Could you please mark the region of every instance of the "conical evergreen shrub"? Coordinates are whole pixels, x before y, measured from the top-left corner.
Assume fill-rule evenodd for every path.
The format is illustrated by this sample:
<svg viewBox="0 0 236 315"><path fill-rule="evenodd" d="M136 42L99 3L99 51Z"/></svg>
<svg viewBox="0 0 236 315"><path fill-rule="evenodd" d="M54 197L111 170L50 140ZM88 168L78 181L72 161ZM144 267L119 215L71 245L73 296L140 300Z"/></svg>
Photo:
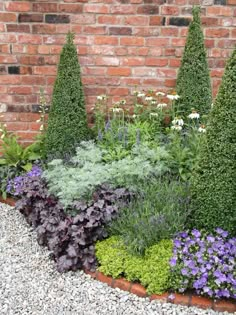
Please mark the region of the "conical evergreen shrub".
<svg viewBox="0 0 236 315"><path fill-rule="evenodd" d="M180 67L177 78L176 89L177 94L181 96L176 103L178 109L180 114L187 115L190 113L192 108L196 109L201 115L208 113L211 107L212 99L211 84L204 42L204 36L201 28L200 11L200 7L193 7L193 19L190 24L185 47Z"/></svg>
<svg viewBox="0 0 236 315"><path fill-rule="evenodd" d="M81 79L80 67L77 54L76 47L73 42L75 36L71 33L68 33L66 43L63 48L60 57L60 61L58 67L58 71L53 91L52 100L48 121L48 126L46 134L46 151L48 156L55 156L57 157L66 155L68 153L74 153L76 145L82 141L87 139L89 133L86 116L84 94Z"/></svg>
<svg viewBox="0 0 236 315"><path fill-rule="evenodd" d="M227 64L220 88L212 110L209 115L209 120L206 135L206 140L200 153L200 160L198 169L192 180L192 193L193 223L194 227L205 228L212 230L217 227L220 227L227 230L236 236L236 48Z"/></svg>

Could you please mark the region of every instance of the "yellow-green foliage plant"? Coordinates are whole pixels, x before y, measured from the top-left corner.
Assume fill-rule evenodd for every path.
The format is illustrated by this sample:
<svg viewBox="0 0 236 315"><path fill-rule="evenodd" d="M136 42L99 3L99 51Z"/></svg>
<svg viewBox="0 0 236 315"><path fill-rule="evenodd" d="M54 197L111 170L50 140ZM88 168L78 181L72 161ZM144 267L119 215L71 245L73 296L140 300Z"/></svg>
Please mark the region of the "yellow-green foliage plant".
<svg viewBox="0 0 236 315"><path fill-rule="evenodd" d="M202 114L207 114L211 108L212 98L210 75L208 67L206 51L204 43L204 35L201 27L200 12L200 8L196 6L197 7L193 7L193 19L190 24L186 43L180 68L178 73L176 87L176 91L180 98L176 102L177 108L181 115L188 115L193 107Z"/></svg>
<svg viewBox="0 0 236 315"><path fill-rule="evenodd" d="M169 260L171 259L173 246L171 240L163 240L147 249L144 256L138 256L132 255L128 252L120 238L116 236L113 236L105 240L96 243L96 256L100 265L99 270L105 274L117 278L123 276L130 281L138 281L147 288L147 292L150 294L154 293L161 294L169 288L170 268Z"/></svg>
<svg viewBox="0 0 236 315"><path fill-rule="evenodd" d="M236 236L236 48L227 64L220 88L213 106L212 110L209 115L209 120L206 130L206 138L200 153L199 164L197 170L192 179L192 202L193 216L192 226L199 228L205 228L209 231L213 231L215 228L220 227L231 232L232 236Z"/></svg>

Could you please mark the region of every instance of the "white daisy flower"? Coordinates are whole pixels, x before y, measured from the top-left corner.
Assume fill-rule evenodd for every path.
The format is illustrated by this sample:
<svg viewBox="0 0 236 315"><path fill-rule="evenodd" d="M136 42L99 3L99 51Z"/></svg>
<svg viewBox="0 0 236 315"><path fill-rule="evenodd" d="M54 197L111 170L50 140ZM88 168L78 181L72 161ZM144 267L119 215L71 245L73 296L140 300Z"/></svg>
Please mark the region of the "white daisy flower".
<svg viewBox="0 0 236 315"><path fill-rule="evenodd" d="M152 100L151 103L153 105L154 105L158 102L156 100Z"/></svg>
<svg viewBox="0 0 236 315"><path fill-rule="evenodd" d="M198 132L203 133L207 132L206 131L206 129L204 125L202 125L198 128Z"/></svg>
<svg viewBox="0 0 236 315"><path fill-rule="evenodd" d="M176 117L172 122L173 125L183 126L184 124L184 123L183 119Z"/></svg>
<svg viewBox="0 0 236 315"><path fill-rule="evenodd" d="M160 91L159 91L155 94L158 96L164 96L166 94L164 93Z"/></svg>
<svg viewBox="0 0 236 315"><path fill-rule="evenodd" d="M149 96L145 97L145 100L148 101L152 101L153 99L153 97L152 96Z"/></svg>
<svg viewBox="0 0 236 315"><path fill-rule="evenodd" d="M161 109L167 107L167 104L165 103L159 103L157 106L158 109Z"/></svg>
<svg viewBox="0 0 236 315"><path fill-rule="evenodd" d="M106 95L99 95L98 97L97 95L97 100L102 100L106 99Z"/></svg>
<svg viewBox="0 0 236 315"><path fill-rule="evenodd" d="M121 105L125 105L126 104L126 100L122 100L119 102Z"/></svg>
<svg viewBox="0 0 236 315"><path fill-rule="evenodd" d="M174 125L170 127L172 128L170 129L180 131L182 130L182 126L178 125Z"/></svg>
<svg viewBox="0 0 236 315"><path fill-rule="evenodd" d="M41 122L41 119L37 119L39 120L36 120L36 124L37 123Z"/></svg>
<svg viewBox="0 0 236 315"><path fill-rule="evenodd" d="M121 108L113 108L112 111L115 112L120 112L124 110Z"/></svg>
<svg viewBox="0 0 236 315"><path fill-rule="evenodd" d="M145 93L141 93L139 92L137 96L140 97L145 97Z"/></svg>
<svg viewBox="0 0 236 315"><path fill-rule="evenodd" d="M150 117L158 117L158 113L152 112L154 113L150 113Z"/></svg>
<svg viewBox="0 0 236 315"><path fill-rule="evenodd" d="M39 129L41 131L45 130L44 129L44 126L42 124Z"/></svg>
<svg viewBox="0 0 236 315"><path fill-rule="evenodd" d="M171 100L177 100L181 97L180 96L176 94L177 95L175 95L169 94L171 95L167 95L167 98Z"/></svg>
<svg viewBox="0 0 236 315"><path fill-rule="evenodd" d="M192 111L192 112L189 116L188 114L188 118L193 119L199 119L200 116L199 113L195 112L197 111Z"/></svg>

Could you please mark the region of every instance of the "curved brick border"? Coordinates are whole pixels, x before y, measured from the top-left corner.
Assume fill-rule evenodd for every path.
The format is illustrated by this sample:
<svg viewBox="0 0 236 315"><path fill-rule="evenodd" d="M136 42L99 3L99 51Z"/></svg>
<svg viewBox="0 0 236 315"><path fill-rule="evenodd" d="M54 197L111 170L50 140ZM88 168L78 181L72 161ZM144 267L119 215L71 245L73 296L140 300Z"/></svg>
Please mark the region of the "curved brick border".
<svg viewBox="0 0 236 315"><path fill-rule="evenodd" d="M113 288L118 288L122 290L130 292L140 297L148 297L152 300L159 300L165 302L187 306L195 306L204 309L212 309L216 311L224 312L226 311L230 313L236 313L236 303L225 300L221 300L215 301L214 300L199 296L190 294L181 294L175 293L173 299L171 298L169 293L165 293L161 295L153 294L149 296L146 291L146 290L141 284L135 283L130 282L123 278L115 279L109 276L105 275L99 271L92 272L87 270L84 270L86 274L90 275L93 278L97 280L107 284ZM5 203L9 205L14 206L16 201L12 198L8 198L5 200L0 196L0 202Z"/></svg>

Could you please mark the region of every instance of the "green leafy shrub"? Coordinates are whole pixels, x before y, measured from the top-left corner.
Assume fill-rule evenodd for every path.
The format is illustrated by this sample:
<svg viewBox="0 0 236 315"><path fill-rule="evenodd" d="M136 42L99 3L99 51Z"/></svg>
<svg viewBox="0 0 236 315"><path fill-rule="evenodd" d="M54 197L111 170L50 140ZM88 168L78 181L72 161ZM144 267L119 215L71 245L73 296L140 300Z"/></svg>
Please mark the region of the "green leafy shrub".
<svg viewBox="0 0 236 315"><path fill-rule="evenodd" d="M201 28L200 13L200 7L193 7L193 20L190 25L181 65L178 73L176 90L180 97L177 103L177 107L181 114L186 114L190 112L191 108L195 108L198 112L205 113L209 112L212 101L211 84L204 43L204 36Z"/></svg>
<svg viewBox="0 0 236 315"><path fill-rule="evenodd" d="M210 112L206 135L206 140L200 153L200 159L197 170L192 178L192 201L193 215L192 226L199 228L206 228L209 232L214 230L215 228L220 227L230 232L235 236L236 234L236 175L236 49L233 53L227 64L220 88L213 107L212 111Z"/></svg>
<svg viewBox="0 0 236 315"><path fill-rule="evenodd" d="M67 36L67 41L63 48L60 56L60 60L58 68L58 72L53 92L52 101L48 121L48 126L46 134L46 151L48 156L58 154L62 156L66 153L70 152L74 153L76 145L82 141L88 139L89 131L87 124L84 95L80 74L80 68L77 55L76 47L73 42L74 36L69 32Z"/></svg>
<svg viewBox="0 0 236 315"><path fill-rule="evenodd" d="M112 221L108 227L108 230L111 235L119 235L124 243L128 251L132 254L144 254L146 249L155 244L162 239L167 239L172 237L177 232L184 228L188 214L188 189L186 185L175 181L169 182L165 179L162 180L145 182L139 189L140 193L138 195L127 207L120 211L117 218Z"/></svg>
<svg viewBox="0 0 236 315"><path fill-rule="evenodd" d="M169 261L172 255L172 241L168 240L164 240L146 250L144 257L132 255L128 252L122 240L118 236L113 236L110 238L96 243L96 256L100 265L99 270L105 274L117 278L123 276L130 281L138 281L146 287L149 294L153 293L160 294L164 292L169 288L170 270Z"/></svg>
<svg viewBox="0 0 236 315"><path fill-rule="evenodd" d="M114 187L125 187L130 189L134 189L138 182L145 180L152 175L159 175L166 171L165 162L164 162L167 157L167 154L164 148L160 147L152 150L145 147L134 147L130 155L121 160L108 163L103 162L103 154L106 154L106 151L101 149L91 141L86 142L82 142L80 147L77 148L77 153L75 157L71 159L70 164L63 164L63 160L54 160L48 165L48 169L43 173L48 182L49 191L57 196L66 207L74 201L82 198L89 199L95 188L104 183L108 183Z"/></svg>

